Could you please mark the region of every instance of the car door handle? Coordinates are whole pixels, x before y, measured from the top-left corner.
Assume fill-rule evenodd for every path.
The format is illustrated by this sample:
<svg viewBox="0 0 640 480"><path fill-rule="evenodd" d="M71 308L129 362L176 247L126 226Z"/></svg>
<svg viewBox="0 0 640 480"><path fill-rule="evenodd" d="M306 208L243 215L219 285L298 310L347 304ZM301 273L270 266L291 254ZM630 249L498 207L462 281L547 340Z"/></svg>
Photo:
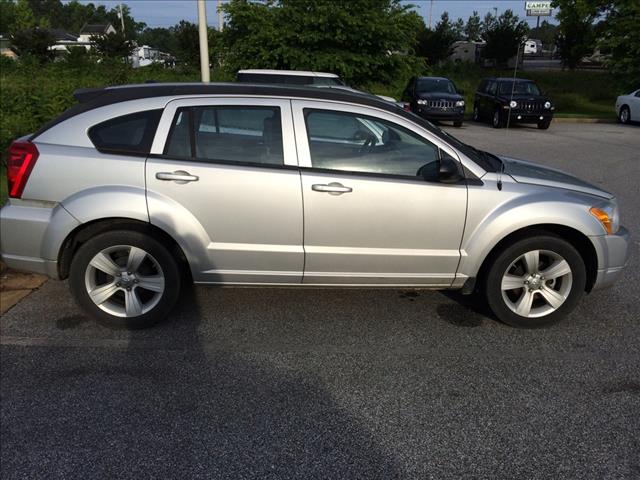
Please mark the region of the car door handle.
<svg viewBox="0 0 640 480"><path fill-rule="evenodd" d="M336 182L332 182L328 184L316 184L312 185L312 190L320 192L324 192L333 195L340 195L344 193L349 193L353 191L353 189L349 187L344 186L341 184Z"/></svg>
<svg viewBox="0 0 640 480"><path fill-rule="evenodd" d="M188 172L179 170L174 172L159 172L155 175L158 180L169 181L174 181L181 184L200 180L199 177L194 175L189 174Z"/></svg>

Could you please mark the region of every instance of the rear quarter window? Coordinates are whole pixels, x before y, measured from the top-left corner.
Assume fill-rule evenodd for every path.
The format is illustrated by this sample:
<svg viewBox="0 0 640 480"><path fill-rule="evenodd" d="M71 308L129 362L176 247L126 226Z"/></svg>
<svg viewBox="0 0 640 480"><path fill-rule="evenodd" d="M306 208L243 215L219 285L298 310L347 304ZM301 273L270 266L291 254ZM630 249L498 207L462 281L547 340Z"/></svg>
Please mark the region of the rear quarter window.
<svg viewBox="0 0 640 480"><path fill-rule="evenodd" d="M126 115L114 118L92 126L88 132L89 137L96 149L102 152L129 155L147 155L150 151L154 136L162 113L162 109L156 109Z"/></svg>

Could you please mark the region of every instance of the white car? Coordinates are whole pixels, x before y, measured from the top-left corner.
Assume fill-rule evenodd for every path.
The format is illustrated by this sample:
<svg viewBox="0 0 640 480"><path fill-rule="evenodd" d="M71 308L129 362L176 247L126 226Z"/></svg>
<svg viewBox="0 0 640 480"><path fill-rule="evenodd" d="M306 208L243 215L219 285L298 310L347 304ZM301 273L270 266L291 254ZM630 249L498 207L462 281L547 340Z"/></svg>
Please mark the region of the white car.
<svg viewBox="0 0 640 480"><path fill-rule="evenodd" d="M616 98L615 110L620 123L627 124L632 121L640 121L640 89L626 95L622 95Z"/></svg>

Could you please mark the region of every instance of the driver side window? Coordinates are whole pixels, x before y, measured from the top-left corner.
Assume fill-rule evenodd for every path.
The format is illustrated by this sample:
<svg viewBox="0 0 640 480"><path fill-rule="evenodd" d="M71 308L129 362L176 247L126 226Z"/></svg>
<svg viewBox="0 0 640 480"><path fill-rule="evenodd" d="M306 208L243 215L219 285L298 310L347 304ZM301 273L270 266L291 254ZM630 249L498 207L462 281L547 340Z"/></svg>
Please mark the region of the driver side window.
<svg viewBox="0 0 640 480"><path fill-rule="evenodd" d="M304 109L312 167L323 169L400 176L419 177L436 180L439 160L437 147L418 135L403 127L377 118L345 112L310 109Z"/></svg>

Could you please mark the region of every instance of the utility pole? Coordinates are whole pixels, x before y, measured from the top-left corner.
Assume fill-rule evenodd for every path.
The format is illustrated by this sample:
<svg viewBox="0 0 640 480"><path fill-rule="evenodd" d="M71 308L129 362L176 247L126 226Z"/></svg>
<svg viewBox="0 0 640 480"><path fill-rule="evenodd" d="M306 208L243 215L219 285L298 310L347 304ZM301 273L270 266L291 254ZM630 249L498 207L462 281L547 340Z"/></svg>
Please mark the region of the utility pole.
<svg viewBox="0 0 640 480"><path fill-rule="evenodd" d="M124 18L122 7L122 3L119 3L119 15L121 22L121 30L123 34L125 33L125 29Z"/></svg>
<svg viewBox="0 0 640 480"><path fill-rule="evenodd" d="M429 17L429 27L430 31L432 27L432 16L433 6L434 0L430 0Z"/></svg>
<svg viewBox="0 0 640 480"><path fill-rule="evenodd" d="M218 22L218 30L222 32L224 25L224 15L222 10L222 6L223 0L217 0L217 4Z"/></svg>
<svg viewBox="0 0 640 480"><path fill-rule="evenodd" d="M198 19L199 39L200 55L201 77L201 81L204 83L209 83L210 81L209 58L208 39L206 13L206 9L205 0L198 0Z"/></svg>

